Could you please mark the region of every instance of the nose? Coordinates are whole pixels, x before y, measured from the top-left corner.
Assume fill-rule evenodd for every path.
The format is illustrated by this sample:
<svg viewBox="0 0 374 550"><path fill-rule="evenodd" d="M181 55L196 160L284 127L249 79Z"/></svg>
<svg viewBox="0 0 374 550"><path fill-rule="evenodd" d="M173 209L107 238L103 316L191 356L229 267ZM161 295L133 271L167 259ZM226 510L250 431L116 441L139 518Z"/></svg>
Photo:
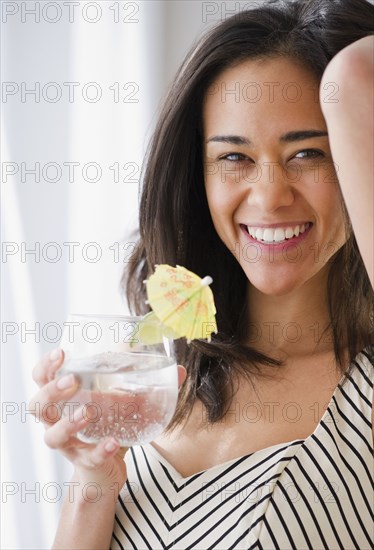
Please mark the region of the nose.
<svg viewBox="0 0 374 550"><path fill-rule="evenodd" d="M265 212L275 212L279 207L291 206L294 200L294 189L287 177L286 172L280 164L275 162L264 162L260 167L258 180L253 182L248 190L247 201L250 206L254 206Z"/></svg>

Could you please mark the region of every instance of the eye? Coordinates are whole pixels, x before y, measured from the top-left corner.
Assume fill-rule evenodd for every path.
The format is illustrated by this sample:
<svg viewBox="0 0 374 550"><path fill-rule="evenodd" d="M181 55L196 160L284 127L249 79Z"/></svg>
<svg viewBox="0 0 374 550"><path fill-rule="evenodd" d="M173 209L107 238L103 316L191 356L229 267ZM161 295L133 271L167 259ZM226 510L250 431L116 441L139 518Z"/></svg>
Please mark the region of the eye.
<svg viewBox="0 0 374 550"><path fill-rule="evenodd" d="M247 156L241 153L236 153L232 152L234 153L229 153L219 157L219 160L226 160L232 162L246 161L250 160Z"/></svg>
<svg viewBox="0 0 374 550"><path fill-rule="evenodd" d="M324 157L324 153L322 151L313 149L308 149L298 152L295 156L295 158L300 158L304 160L315 159ZM303 155L302 157L298 157L298 155Z"/></svg>

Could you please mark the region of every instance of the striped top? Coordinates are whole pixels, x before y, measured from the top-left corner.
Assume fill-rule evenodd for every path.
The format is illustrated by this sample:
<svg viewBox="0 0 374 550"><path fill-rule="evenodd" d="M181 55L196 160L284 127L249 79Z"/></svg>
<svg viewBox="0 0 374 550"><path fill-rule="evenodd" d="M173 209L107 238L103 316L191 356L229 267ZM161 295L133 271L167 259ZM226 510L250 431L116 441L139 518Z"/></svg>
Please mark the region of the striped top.
<svg viewBox="0 0 374 550"><path fill-rule="evenodd" d="M374 548L374 516L372 411L374 368L366 354L362 353L357 356L351 373L343 376L336 388L328 407L314 432L309 437L271 446L184 478L149 444L131 448L126 457L128 480L122 490L117 504L111 549L230 549L287 550L320 549L365 550Z"/></svg>

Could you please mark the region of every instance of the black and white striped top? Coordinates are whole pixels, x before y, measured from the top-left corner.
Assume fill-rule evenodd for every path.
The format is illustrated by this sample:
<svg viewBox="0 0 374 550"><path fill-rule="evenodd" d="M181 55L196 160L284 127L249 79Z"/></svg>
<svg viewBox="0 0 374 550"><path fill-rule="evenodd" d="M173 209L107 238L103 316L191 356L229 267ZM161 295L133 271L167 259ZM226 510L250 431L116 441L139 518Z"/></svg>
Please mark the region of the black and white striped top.
<svg viewBox="0 0 374 550"><path fill-rule="evenodd" d="M184 478L150 444L132 448L126 455L128 480L121 492L117 505L111 549L255 549L263 550L278 549L321 549L364 550L374 548L374 516L372 411L374 367L364 353L357 355L354 371L338 384L330 403L316 429L309 437L269 447Z"/></svg>

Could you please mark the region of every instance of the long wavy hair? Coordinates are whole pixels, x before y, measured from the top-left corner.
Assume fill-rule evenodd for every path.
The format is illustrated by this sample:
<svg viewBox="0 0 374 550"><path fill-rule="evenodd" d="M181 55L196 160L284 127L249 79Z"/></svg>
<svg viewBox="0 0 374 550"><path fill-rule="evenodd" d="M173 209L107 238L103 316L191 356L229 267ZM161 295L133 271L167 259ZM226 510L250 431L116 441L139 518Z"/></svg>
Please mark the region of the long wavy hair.
<svg viewBox="0 0 374 550"><path fill-rule="evenodd" d="M182 265L202 276L212 275L217 315L218 333L211 342L195 341L188 345L184 339L176 340L177 360L187 368L187 379L181 389L177 409L169 428L173 428L187 418L197 397L205 404L208 422L217 422L228 410L235 391L234 381L243 375L253 384L254 375L262 377L261 364L279 368L282 363L240 343L246 331L247 313L246 289L248 281L239 263L218 237L212 223L204 187L202 132L202 103L209 87L223 70L246 59L282 56L300 61L320 81L328 62L343 48L362 37L373 33L374 7L365 0L309 0L281 1L273 0L260 7L242 12L227 19L205 34L191 50L180 68L168 93L149 147L142 179L138 241L132 259L122 278L131 312L142 315L148 311L143 281L153 273L155 264L165 263ZM332 334L335 357L342 374L347 371L343 350L348 348L351 361L365 348L373 359L374 353L373 310L374 296L346 211L348 240L330 261L328 288L330 323L326 329Z"/></svg>

